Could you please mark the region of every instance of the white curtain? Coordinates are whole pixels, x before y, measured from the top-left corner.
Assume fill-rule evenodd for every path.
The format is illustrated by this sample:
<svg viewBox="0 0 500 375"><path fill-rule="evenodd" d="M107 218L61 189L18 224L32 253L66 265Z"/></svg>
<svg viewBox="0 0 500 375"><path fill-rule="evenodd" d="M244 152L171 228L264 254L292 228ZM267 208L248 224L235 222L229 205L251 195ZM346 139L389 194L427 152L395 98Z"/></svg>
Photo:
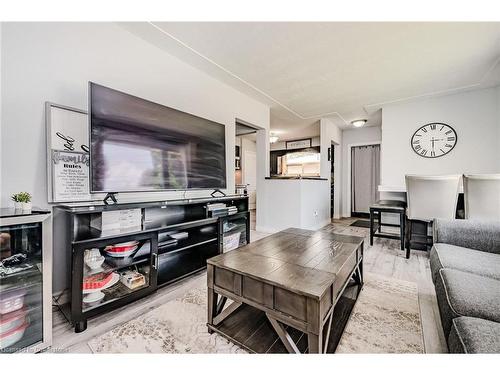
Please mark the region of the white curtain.
<svg viewBox="0 0 500 375"><path fill-rule="evenodd" d="M361 213L369 213L369 209L370 205L379 199L378 186L380 183L380 145L371 145L367 146L352 147L351 156L351 211Z"/></svg>

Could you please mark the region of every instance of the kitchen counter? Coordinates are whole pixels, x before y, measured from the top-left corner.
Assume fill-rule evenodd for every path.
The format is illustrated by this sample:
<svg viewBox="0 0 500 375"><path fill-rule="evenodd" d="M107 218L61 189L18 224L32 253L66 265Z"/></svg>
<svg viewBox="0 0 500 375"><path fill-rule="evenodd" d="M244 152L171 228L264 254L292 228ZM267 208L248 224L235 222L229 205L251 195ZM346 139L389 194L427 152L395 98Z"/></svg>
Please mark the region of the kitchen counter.
<svg viewBox="0 0 500 375"><path fill-rule="evenodd" d="M266 208L266 213L257 224L257 231L272 232L281 230L292 227L304 229L317 230L330 222L330 185L328 179L316 177L306 178L281 178L266 178L265 182L265 194L263 194L263 203Z"/></svg>
<svg viewBox="0 0 500 375"><path fill-rule="evenodd" d="M318 176L270 176L272 177L267 177L264 179L269 180L327 180L326 178L322 178Z"/></svg>

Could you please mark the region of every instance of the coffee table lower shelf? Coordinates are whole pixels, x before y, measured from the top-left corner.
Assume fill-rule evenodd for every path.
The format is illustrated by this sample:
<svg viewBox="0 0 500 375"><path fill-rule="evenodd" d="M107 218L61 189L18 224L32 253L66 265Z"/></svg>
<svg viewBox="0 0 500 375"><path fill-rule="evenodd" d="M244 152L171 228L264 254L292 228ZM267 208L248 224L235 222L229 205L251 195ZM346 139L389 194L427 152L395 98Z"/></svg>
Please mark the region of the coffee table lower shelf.
<svg viewBox="0 0 500 375"><path fill-rule="evenodd" d="M270 353L289 353L280 339L264 312L249 305L243 304L217 325L207 324L210 330L219 334L251 353L257 353L261 354ZM356 301L359 293L359 285L349 285L335 306L333 313L331 331L327 349L327 353L334 353L336 349ZM308 353L308 339L306 334L294 328L287 326L286 330L294 341L301 353Z"/></svg>

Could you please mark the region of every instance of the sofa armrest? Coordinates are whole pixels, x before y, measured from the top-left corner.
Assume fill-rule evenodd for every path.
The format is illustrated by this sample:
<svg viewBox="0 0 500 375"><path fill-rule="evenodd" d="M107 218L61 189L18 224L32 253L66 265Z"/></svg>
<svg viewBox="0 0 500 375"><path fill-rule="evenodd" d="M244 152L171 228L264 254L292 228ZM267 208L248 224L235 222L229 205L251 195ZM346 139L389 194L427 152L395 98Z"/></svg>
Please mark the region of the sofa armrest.
<svg viewBox="0 0 500 375"><path fill-rule="evenodd" d="M500 254L500 221L457 220L435 219L433 227L433 239L435 243L444 243L492 253Z"/></svg>

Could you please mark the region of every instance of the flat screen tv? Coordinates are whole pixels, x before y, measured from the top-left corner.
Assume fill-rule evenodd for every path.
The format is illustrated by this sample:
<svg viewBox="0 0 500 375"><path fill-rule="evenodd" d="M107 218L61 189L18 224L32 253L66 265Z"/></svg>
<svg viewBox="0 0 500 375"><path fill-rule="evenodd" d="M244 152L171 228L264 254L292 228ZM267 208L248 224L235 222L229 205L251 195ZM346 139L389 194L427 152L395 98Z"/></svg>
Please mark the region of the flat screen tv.
<svg viewBox="0 0 500 375"><path fill-rule="evenodd" d="M199 189L221 189L226 187L225 131L224 125L171 108L90 82L89 87L90 126L91 192L130 192Z"/></svg>

